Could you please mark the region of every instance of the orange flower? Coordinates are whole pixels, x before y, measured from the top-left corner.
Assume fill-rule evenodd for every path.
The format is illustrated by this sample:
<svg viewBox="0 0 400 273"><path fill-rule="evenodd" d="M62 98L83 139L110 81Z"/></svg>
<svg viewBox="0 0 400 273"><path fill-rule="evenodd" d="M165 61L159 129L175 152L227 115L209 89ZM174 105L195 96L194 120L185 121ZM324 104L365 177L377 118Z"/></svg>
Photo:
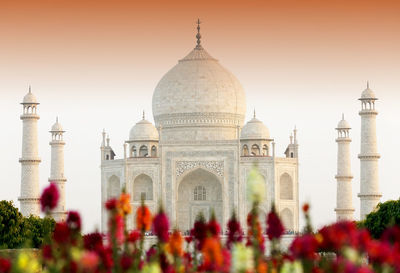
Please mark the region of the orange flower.
<svg viewBox="0 0 400 273"><path fill-rule="evenodd" d="M178 230L174 230L174 231L170 237L169 242L167 248L170 253L175 256L182 256L183 254L183 238L181 234Z"/></svg>
<svg viewBox="0 0 400 273"><path fill-rule="evenodd" d="M136 216L136 225L137 229L144 231L150 230L152 223L152 216L150 211L149 208L144 205L142 205L137 209Z"/></svg>
<svg viewBox="0 0 400 273"><path fill-rule="evenodd" d="M260 261L259 262L257 268L257 273L267 273L268 269L268 266L266 262L262 260Z"/></svg>
<svg viewBox="0 0 400 273"><path fill-rule="evenodd" d="M122 215L126 215L131 213L132 209L131 205L130 204L130 195L125 193L122 193L120 196L120 197L117 204L118 212Z"/></svg>
<svg viewBox="0 0 400 273"><path fill-rule="evenodd" d="M202 250L203 257L204 259L204 264L205 268L213 267L215 270L215 268L219 268L223 264L223 260L222 251L220 243L218 239L214 237L208 237L205 241Z"/></svg>

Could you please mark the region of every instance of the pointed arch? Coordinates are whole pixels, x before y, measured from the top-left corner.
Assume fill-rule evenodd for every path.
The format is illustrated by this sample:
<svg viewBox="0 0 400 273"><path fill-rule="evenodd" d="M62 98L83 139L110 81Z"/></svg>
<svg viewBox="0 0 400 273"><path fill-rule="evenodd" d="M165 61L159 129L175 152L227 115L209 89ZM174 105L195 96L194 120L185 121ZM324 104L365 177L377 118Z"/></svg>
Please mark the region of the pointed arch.
<svg viewBox="0 0 400 273"><path fill-rule="evenodd" d="M287 208L286 208L282 210L280 214L281 219L284 226L287 231L293 231L294 229L294 221L293 214L291 210Z"/></svg>
<svg viewBox="0 0 400 273"><path fill-rule="evenodd" d="M147 200L153 200L153 183L152 178L145 174L140 174L134 179L132 193L133 201L141 201L142 199Z"/></svg>
<svg viewBox="0 0 400 273"><path fill-rule="evenodd" d="M142 145L139 150L139 155L140 157L144 157L148 156L148 147L146 145Z"/></svg>
<svg viewBox="0 0 400 273"><path fill-rule="evenodd" d="M293 182L291 176L287 173L285 173L281 175L280 180L280 199L289 200L293 200Z"/></svg>
<svg viewBox="0 0 400 273"><path fill-rule="evenodd" d="M116 175L112 175L108 180L108 190L107 195L108 199L118 197L120 193L120 180Z"/></svg>
<svg viewBox="0 0 400 273"><path fill-rule="evenodd" d="M179 228L184 231L189 230L192 226L197 216L200 212L203 213L207 220L213 210L214 211L218 221L222 224L223 213L222 183L214 173L202 168L197 168L184 175L177 186L177 199L176 212L177 218L176 220Z"/></svg>
<svg viewBox="0 0 400 273"><path fill-rule="evenodd" d="M249 156L249 150L247 145L245 145L247 144L243 145L243 156Z"/></svg>

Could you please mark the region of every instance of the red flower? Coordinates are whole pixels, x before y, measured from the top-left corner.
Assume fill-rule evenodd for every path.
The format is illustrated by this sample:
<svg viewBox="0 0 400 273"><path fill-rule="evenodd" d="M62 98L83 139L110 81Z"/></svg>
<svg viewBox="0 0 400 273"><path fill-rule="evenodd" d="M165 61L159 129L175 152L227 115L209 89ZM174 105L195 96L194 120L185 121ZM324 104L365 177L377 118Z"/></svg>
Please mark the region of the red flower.
<svg viewBox="0 0 400 273"><path fill-rule="evenodd" d="M279 239L282 235L284 231L284 228L280 219L276 213L274 209L268 214L267 221L267 233L269 240L275 239Z"/></svg>
<svg viewBox="0 0 400 273"><path fill-rule="evenodd" d="M134 243L138 240L139 240L139 239L141 235L139 231L137 230L133 230L129 233L128 240L129 242Z"/></svg>
<svg viewBox="0 0 400 273"><path fill-rule="evenodd" d="M194 227L191 231L191 236L197 241L196 244L198 250L201 250L205 239L206 239L207 235L207 226L204 218L201 214L196 220L194 224Z"/></svg>
<svg viewBox="0 0 400 273"><path fill-rule="evenodd" d="M50 183L50 185L44 189L44 190L40 198L41 208L41 209L43 212L47 212L50 210L54 209L57 205L59 198L59 194L57 186L53 183Z"/></svg>
<svg viewBox="0 0 400 273"><path fill-rule="evenodd" d="M128 256L125 254L123 255L122 256L120 261L121 267L125 272L127 270L132 266L133 262L132 258Z"/></svg>
<svg viewBox="0 0 400 273"><path fill-rule="evenodd" d="M308 203L305 203L304 205L303 203L302 210L304 213L308 213L310 207Z"/></svg>
<svg viewBox="0 0 400 273"><path fill-rule="evenodd" d="M106 209L109 210L113 210L117 208L118 200L114 198L109 200L108 200L105 205Z"/></svg>
<svg viewBox="0 0 400 273"><path fill-rule="evenodd" d="M357 234L358 234L356 225L354 222L346 221L341 221L329 226L326 226L319 230L319 233L322 235L321 250L326 251L332 251L336 252L340 250L343 246L354 245L357 239Z"/></svg>
<svg viewBox="0 0 400 273"><path fill-rule="evenodd" d="M186 243L189 244L193 241L193 237L190 235L191 236L186 236L185 239Z"/></svg>
<svg viewBox="0 0 400 273"><path fill-rule="evenodd" d="M68 213L66 222L68 226L71 230L80 231L81 227L81 219L79 213L75 211L69 211Z"/></svg>
<svg viewBox="0 0 400 273"><path fill-rule="evenodd" d="M84 248L88 250L98 250L102 248L103 248L103 237L101 233L96 232L94 233L87 234L83 236Z"/></svg>
<svg viewBox="0 0 400 273"><path fill-rule="evenodd" d="M118 244L122 244L124 240L124 222L123 218L120 214L116 214L114 218L109 220L109 230L116 232L113 234L109 234L110 238L110 240L108 241L112 242L111 238L113 237L111 236L115 236L116 239Z"/></svg>
<svg viewBox="0 0 400 273"><path fill-rule="evenodd" d="M57 243L62 244L67 243L69 240L70 235L70 231L66 223L64 222L58 222L60 223L56 223L55 230L54 228L53 238Z"/></svg>
<svg viewBox="0 0 400 273"><path fill-rule="evenodd" d="M157 215L154 217L153 222L153 231L156 236L157 234L157 236L161 242L168 242L169 236L169 232L168 234L169 228L169 223L168 219L166 215L162 209L160 209Z"/></svg>
<svg viewBox="0 0 400 273"><path fill-rule="evenodd" d="M215 237L219 236L221 230L220 226L215 217L214 213L213 212L212 216L207 225L207 229L211 236L215 236Z"/></svg>
<svg viewBox="0 0 400 273"><path fill-rule="evenodd" d="M45 260L49 260L53 258L51 245L47 245L47 244L42 246L42 255ZM0 271L1 273L1 269Z"/></svg>
<svg viewBox="0 0 400 273"><path fill-rule="evenodd" d="M228 229L228 235L226 243L227 248L230 249L232 244L236 242L241 242L243 237L241 227L239 221L237 221L236 216L237 215L233 214L227 225Z"/></svg>
<svg viewBox="0 0 400 273"><path fill-rule="evenodd" d="M9 273L11 270L11 262L8 260L0 257L0 273Z"/></svg>
<svg viewBox="0 0 400 273"><path fill-rule="evenodd" d="M289 249L291 253L295 259L307 259L312 260L316 258L317 256L316 252L318 248L318 241L316 237L312 234L305 234L305 235L298 237L295 238L292 243ZM319 236L321 235L316 235Z"/></svg>

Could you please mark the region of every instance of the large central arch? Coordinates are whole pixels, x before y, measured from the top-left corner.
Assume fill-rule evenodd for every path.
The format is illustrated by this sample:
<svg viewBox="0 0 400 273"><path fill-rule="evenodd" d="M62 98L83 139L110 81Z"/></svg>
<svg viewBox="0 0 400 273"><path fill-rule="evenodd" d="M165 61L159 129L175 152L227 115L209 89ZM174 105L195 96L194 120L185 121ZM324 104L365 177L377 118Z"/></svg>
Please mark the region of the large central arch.
<svg viewBox="0 0 400 273"><path fill-rule="evenodd" d="M220 181L216 175L208 171L201 168L191 171L182 178L178 186L178 191L176 211L176 219L179 229L183 231L191 229L196 218L199 213L203 213L207 221L213 210L215 213L218 221L222 224L223 214L223 209L222 186Z"/></svg>

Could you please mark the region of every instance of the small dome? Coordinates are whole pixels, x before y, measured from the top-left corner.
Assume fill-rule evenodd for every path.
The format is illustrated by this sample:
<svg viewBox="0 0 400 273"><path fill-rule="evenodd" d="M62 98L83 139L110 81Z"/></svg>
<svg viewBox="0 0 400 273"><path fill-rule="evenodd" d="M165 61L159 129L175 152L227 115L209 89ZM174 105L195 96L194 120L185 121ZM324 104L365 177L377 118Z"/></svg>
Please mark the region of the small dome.
<svg viewBox="0 0 400 273"><path fill-rule="evenodd" d="M361 95L361 99L376 99L375 93L369 88L369 83L367 83L367 88L363 91Z"/></svg>
<svg viewBox="0 0 400 273"><path fill-rule="evenodd" d="M244 140L247 139L269 139L270 137L269 131L267 127L261 121L254 117L254 118L247 122L243 128L242 127L240 139Z"/></svg>
<svg viewBox="0 0 400 273"><path fill-rule="evenodd" d="M62 127L60 123L58 122L58 118L56 118L56 121L51 128L51 131L54 132L64 132Z"/></svg>
<svg viewBox="0 0 400 273"><path fill-rule="evenodd" d="M32 94L30 89L29 88L29 92L24 96L23 101L24 104L38 104L35 96Z"/></svg>
<svg viewBox="0 0 400 273"><path fill-rule="evenodd" d="M337 126L337 129L351 129L351 128L350 124L345 120L344 119L340 120Z"/></svg>
<svg viewBox="0 0 400 273"><path fill-rule="evenodd" d="M129 140L134 141L145 141L149 140L158 141L159 139L159 135L157 130L155 126L150 122L144 119L141 120L134 125L130 131Z"/></svg>

